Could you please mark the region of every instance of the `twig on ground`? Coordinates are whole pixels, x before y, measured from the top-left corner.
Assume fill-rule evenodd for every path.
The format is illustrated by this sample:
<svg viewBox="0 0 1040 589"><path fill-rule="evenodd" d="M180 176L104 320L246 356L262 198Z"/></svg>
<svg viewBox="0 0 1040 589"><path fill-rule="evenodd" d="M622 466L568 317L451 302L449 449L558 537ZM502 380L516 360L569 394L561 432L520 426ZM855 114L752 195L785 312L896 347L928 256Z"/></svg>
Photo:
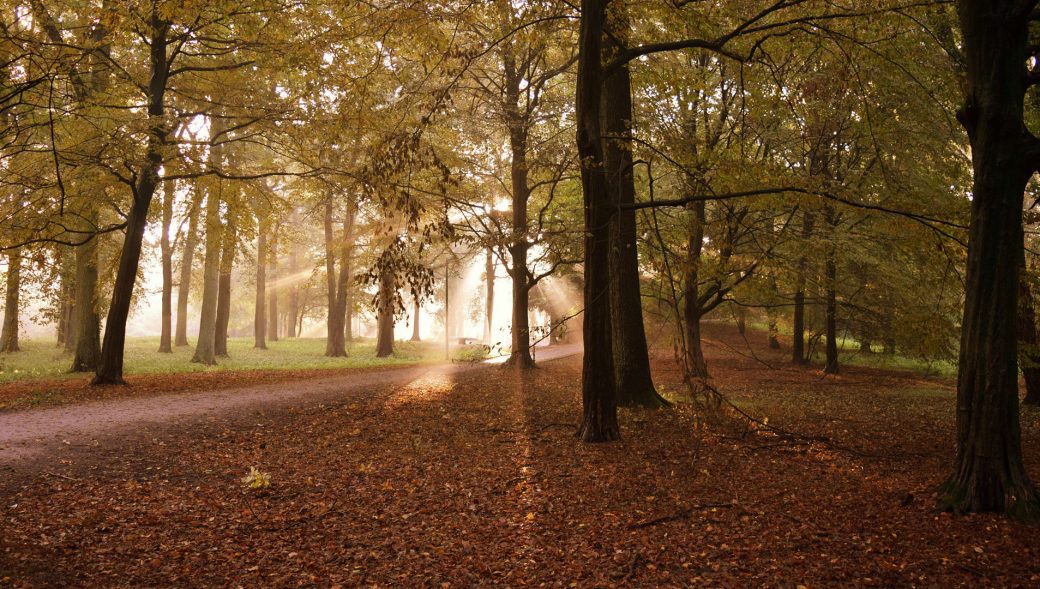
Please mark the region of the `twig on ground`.
<svg viewBox="0 0 1040 589"><path fill-rule="evenodd" d="M734 507L734 503L713 503L709 504L704 504L696 505L676 513L671 514L645 521L635 523L629 526L629 529L641 529L664 523L675 521L688 519L697 511L716 508L730 508Z"/></svg>

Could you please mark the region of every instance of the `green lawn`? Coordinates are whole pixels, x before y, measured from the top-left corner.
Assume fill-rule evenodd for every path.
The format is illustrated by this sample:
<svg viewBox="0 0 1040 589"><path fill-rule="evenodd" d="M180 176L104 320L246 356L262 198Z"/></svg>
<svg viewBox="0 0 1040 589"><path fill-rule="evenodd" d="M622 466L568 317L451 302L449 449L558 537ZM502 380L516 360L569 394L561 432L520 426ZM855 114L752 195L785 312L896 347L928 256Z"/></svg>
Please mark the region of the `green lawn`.
<svg viewBox="0 0 1040 589"><path fill-rule="evenodd" d="M312 338L285 340L268 344L268 350L254 350L252 338L232 338L229 342L229 358L220 358L217 365L208 367L190 362L194 349L193 345L175 348L172 354L158 354L158 337L127 338L125 358L125 374L177 373L213 371L270 370L287 370L337 368L352 368L402 365L443 360L443 344L434 342L425 343L395 342L395 356L384 359L375 358L373 340L357 341L350 345L350 358L329 358L324 356L325 338ZM71 376L67 371L71 363L71 355L65 353L50 340L30 340L21 343L22 351L11 354L0 354L0 384L21 380L67 378Z"/></svg>

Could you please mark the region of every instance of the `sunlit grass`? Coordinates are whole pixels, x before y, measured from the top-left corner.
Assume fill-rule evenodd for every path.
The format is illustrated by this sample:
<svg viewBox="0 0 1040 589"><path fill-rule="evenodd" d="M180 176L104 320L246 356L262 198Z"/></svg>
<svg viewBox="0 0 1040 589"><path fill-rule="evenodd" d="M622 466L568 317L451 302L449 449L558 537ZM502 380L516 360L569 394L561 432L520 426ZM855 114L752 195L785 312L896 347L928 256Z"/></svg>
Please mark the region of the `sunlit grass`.
<svg viewBox="0 0 1040 589"><path fill-rule="evenodd" d="M268 343L268 350L253 349L253 338L232 338L229 342L229 358L218 358L217 366L206 366L190 362L194 352L194 340L189 346L175 347L173 353L161 354L157 352L159 341L158 337L140 337L127 339L125 357L125 374L164 374L198 372L261 370L289 370L357 368L406 365L427 362L443 361L443 344L433 343L395 342L395 355L382 360L375 357L375 345L373 340L357 341L349 345L350 358L331 358L324 356L326 341L322 338L291 339ZM68 378L72 357L54 344L52 340L30 340L21 343L22 351L10 354L0 354L0 383L27 380Z"/></svg>

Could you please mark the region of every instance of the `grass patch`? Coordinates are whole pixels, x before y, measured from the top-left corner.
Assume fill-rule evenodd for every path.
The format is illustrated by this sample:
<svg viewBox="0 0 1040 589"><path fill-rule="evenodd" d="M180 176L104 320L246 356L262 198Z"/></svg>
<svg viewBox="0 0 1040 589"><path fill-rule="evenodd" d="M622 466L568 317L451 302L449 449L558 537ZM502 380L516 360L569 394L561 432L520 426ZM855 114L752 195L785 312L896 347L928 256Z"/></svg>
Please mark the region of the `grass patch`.
<svg viewBox="0 0 1040 589"><path fill-rule="evenodd" d="M350 356L346 358L329 358L325 356L325 338L306 338L285 340L269 343L267 350L253 349L253 338L231 338L228 343L230 358L218 358L218 365L210 366L191 363L195 345L176 347L172 354L157 353L159 341L157 337L127 338L125 353L125 370L126 375L141 374L167 374L226 371L327 369L336 368L357 368L404 365L443 361L443 347L435 343L395 342L395 355L385 359L375 358L375 344L373 340L356 341L349 345ZM22 342L22 352L0 355L0 383L45 379L82 378L82 375L71 375L67 372L73 357L49 341L36 340Z"/></svg>

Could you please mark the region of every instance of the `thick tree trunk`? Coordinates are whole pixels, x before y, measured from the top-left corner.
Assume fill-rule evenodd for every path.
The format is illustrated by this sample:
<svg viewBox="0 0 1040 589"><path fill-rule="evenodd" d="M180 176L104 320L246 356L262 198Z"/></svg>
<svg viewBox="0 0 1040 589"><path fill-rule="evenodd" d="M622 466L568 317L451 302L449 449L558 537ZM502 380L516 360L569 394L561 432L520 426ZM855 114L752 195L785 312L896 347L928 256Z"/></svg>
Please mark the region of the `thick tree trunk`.
<svg viewBox="0 0 1040 589"><path fill-rule="evenodd" d="M202 188L197 186L193 191L189 214L187 232L184 237L184 247L182 253L179 280L177 290L177 311L174 346L189 346L187 335L188 307L191 281L195 255L198 244L198 224L201 216L202 194Z"/></svg>
<svg viewBox="0 0 1040 589"><path fill-rule="evenodd" d="M604 80L601 100L602 130L606 136L603 146L608 193L613 196L610 235L610 297L613 357L618 405L625 406L662 407L668 404L657 392L652 379L643 319L636 228L635 212L621 207L635 202L634 168L632 150L633 103L629 68L627 64L618 68ZM629 23L622 4L617 4L607 18L604 48L608 56L616 53L628 36Z"/></svg>
<svg viewBox="0 0 1040 589"><path fill-rule="evenodd" d="M235 223L229 220L225 229L219 271L214 350L216 357L229 357L228 345L231 305L233 267L237 249L237 232Z"/></svg>
<svg viewBox="0 0 1040 589"><path fill-rule="evenodd" d="M412 324L413 331L410 341L415 342L421 342L420 329L420 323L421 305L419 299L415 298L413 307Z"/></svg>
<svg viewBox="0 0 1040 589"><path fill-rule="evenodd" d="M530 293L526 267L520 268L516 266L517 255L526 257L527 246L525 245L510 248L514 266L512 280L512 299L511 352L506 364L524 369L534 367L534 361L531 352L529 316L529 299ZM523 276L517 274L522 272Z"/></svg>
<svg viewBox="0 0 1040 589"><path fill-rule="evenodd" d="M161 321L159 353L172 353L172 305L173 275L172 246L169 234L173 217L173 203L175 196L176 182L171 180L165 180L163 184L163 193L160 244L160 250L162 274L161 301Z"/></svg>
<svg viewBox="0 0 1040 589"><path fill-rule="evenodd" d="M1025 382L1026 394L1022 403L1035 406L1040 405L1040 337L1037 332L1035 302L1032 285L1034 278L1026 269L1024 264L1020 271L1019 285L1018 330L1019 352L1019 362Z"/></svg>
<svg viewBox="0 0 1040 589"><path fill-rule="evenodd" d="M962 0L958 3L967 71L966 100L959 117L967 130L971 144L974 173L969 234L965 307L960 346L957 406L957 454L952 475L944 485L939 506L957 512L998 511L1025 518L1035 518L1040 512L1037 495L1023 465L1018 405L1017 334L1016 316L1020 261L1023 255L1022 195L1036 165L1026 159L1028 150L1037 151L1037 141L1026 129L1023 118L1024 95L1027 89L1023 58L1027 53L1028 17L1035 3L1004 0Z"/></svg>
<svg viewBox="0 0 1040 589"><path fill-rule="evenodd" d="M101 327L100 319L97 309L96 293L98 280L98 271L97 248L99 236L94 236L88 241L75 247L76 263L76 271L75 338L76 342L71 372L91 372L97 369L101 353L100 331ZM85 213L91 223L96 223L96 214L92 209Z"/></svg>
<svg viewBox="0 0 1040 589"><path fill-rule="evenodd" d="M21 248L8 250L7 258L8 264L6 279L6 290L2 332L0 332L0 352L20 352L19 341L19 316L22 256Z"/></svg>
<svg viewBox="0 0 1040 589"><path fill-rule="evenodd" d="M216 365L215 343L216 337L216 323L221 257L224 230L220 217L220 196L222 181L216 181L221 187L210 187L206 198L205 243L205 255L203 277L203 294L201 304L199 329L195 352L191 362L207 365Z"/></svg>
<svg viewBox="0 0 1040 589"><path fill-rule="evenodd" d="M123 371L126 325L132 301L149 209L155 190L161 179L159 175L168 132L164 109L164 97L169 69L167 63L167 35L170 25L159 17L158 8L154 6L150 17L151 35L149 46L151 71L147 94L150 130L145 161L138 175L131 206L127 218L127 225L106 325L101 355L93 384L124 384Z"/></svg>
<svg viewBox="0 0 1040 589"><path fill-rule="evenodd" d="M393 355L394 333L394 277L392 272L384 269L380 277L378 314L376 357L383 358Z"/></svg>
<svg viewBox="0 0 1040 589"><path fill-rule="evenodd" d="M339 323L340 315L336 312L337 300L337 289L338 281L336 267L337 253L342 246L335 238L333 220L333 205L332 196L326 198L323 223L325 243L326 269L327 331L326 350L324 354L328 357L345 357L344 326Z"/></svg>
<svg viewBox="0 0 1040 589"><path fill-rule="evenodd" d="M585 228L584 269L585 274L583 339L585 348L583 364L582 393L583 413L577 436L585 442L605 442L619 439L620 433L617 418L617 402L613 363L609 268L611 198L605 174L601 122L602 63L601 59L606 0L582 0L579 40L579 61L576 88L576 133L581 170Z"/></svg>
<svg viewBox="0 0 1040 589"><path fill-rule="evenodd" d="M254 322L254 348L266 350L266 273L267 243L265 222L258 218L257 241L256 274Z"/></svg>

